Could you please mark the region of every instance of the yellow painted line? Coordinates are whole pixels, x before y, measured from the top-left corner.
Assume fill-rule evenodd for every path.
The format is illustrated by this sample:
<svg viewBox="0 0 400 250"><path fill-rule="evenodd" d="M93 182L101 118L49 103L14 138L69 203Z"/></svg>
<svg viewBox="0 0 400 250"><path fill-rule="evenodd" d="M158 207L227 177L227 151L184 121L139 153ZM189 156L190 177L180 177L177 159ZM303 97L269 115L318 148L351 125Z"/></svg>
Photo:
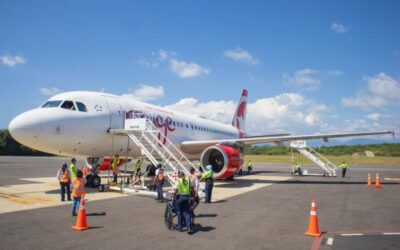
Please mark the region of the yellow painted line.
<svg viewBox="0 0 400 250"><path fill-rule="evenodd" d="M392 181L400 181L400 178L384 178L385 180Z"/></svg>

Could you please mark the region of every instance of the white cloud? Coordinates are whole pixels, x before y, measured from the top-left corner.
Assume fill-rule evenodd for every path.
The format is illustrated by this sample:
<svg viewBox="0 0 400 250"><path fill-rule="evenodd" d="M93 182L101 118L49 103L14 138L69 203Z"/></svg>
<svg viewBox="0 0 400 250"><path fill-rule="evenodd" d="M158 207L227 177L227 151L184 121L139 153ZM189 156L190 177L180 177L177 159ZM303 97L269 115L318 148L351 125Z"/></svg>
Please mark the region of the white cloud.
<svg viewBox="0 0 400 250"><path fill-rule="evenodd" d="M399 105L400 93L400 82L394 79L382 72L377 75L372 77L364 77L364 80L367 84L366 89L361 90L356 93L355 97L348 97L342 98L342 104L343 106L360 108L366 110L370 110L376 108L383 108L388 106L392 106Z"/></svg>
<svg viewBox="0 0 400 250"><path fill-rule="evenodd" d="M138 64L144 66L149 67L156 68L162 65L168 64L171 71L176 74L182 78L190 78L199 76L203 74L209 74L210 70L194 62L188 62L181 60L177 60L177 53L173 51L160 50L156 53L153 52L151 57L146 59L143 58L138 61Z"/></svg>
<svg viewBox="0 0 400 250"><path fill-rule="evenodd" d="M20 64L24 64L26 63L26 59L21 55L17 55L13 56L9 55L3 55L1 58L3 64L8 66L13 67Z"/></svg>
<svg viewBox="0 0 400 250"><path fill-rule="evenodd" d="M335 32L339 34L347 32L350 29L342 24L335 22L333 24L332 22L330 29Z"/></svg>
<svg viewBox="0 0 400 250"><path fill-rule="evenodd" d="M300 70L296 71L293 75L287 74L287 73L283 75L284 82L289 85L293 85L298 87L302 89L303 90L309 91L318 90L320 85L320 80L316 78L319 73L319 71L314 69L307 68Z"/></svg>
<svg viewBox="0 0 400 250"><path fill-rule="evenodd" d="M41 94L49 96L52 96L59 93L60 93L64 91L59 89L55 87L46 88L48 87L42 87L44 88L40 88L39 90Z"/></svg>
<svg viewBox="0 0 400 250"><path fill-rule="evenodd" d="M134 90L133 91L129 90L129 93L124 94L121 96L135 99L141 101L148 101L158 99L164 96L164 90L163 86L158 86L154 87L149 85L141 84L140 87Z"/></svg>
<svg viewBox="0 0 400 250"><path fill-rule="evenodd" d="M171 70L175 73L182 78L190 78L198 76L204 74L209 74L210 70L199 65L199 64L192 62L188 63L184 61L179 61L175 59L171 59L169 65Z"/></svg>
<svg viewBox="0 0 400 250"><path fill-rule="evenodd" d="M184 98L176 103L166 106L166 108L179 111L187 114L191 114L206 117L206 118L225 123L230 123L232 119L233 115L233 111L236 104L232 101L223 101L225 100L217 101L212 101L204 103L199 102L196 98Z"/></svg>
<svg viewBox="0 0 400 250"><path fill-rule="evenodd" d="M326 126L327 115L332 112L328 107L322 104L307 100L300 94L294 93L284 93L275 97L259 99L252 103L248 103L247 129L245 130L251 134L280 133L278 132L314 132L318 131ZM230 124L237 104L233 101L213 101L202 103L193 98L185 98L174 104L165 107L168 108L190 114L198 115L221 122Z"/></svg>
<svg viewBox="0 0 400 250"><path fill-rule="evenodd" d="M238 48L231 50L227 50L224 52L224 56L232 59L235 61L247 64L254 65L259 63L259 60L255 58L247 51L240 48Z"/></svg>

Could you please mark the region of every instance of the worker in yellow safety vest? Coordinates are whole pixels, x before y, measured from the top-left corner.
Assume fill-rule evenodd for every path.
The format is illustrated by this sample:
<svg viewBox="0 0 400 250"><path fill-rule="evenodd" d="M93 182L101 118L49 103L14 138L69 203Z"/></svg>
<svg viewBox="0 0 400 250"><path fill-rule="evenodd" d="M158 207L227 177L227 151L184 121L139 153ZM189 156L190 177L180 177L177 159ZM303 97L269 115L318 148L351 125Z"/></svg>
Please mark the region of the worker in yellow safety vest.
<svg viewBox="0 0 400 250"><path fill-rule="evenodd" d="M67 197L68 201L71 201L70 182L70 175L68 170L68 166L65 162L62 166L62 168L58 170L57 177L57 178L59 181L61 189L61 201L65 201L65 193L67 193Z"/></svg>
<svg viewBox="0 0 400 250"><path fill-rule="evenodd" d="M207 165L206 168L207 171L203 173L202 178L201 176L200 181L205 180L205 203L211 203L211 199L213 187L214 181L213 182L214 176L214 174L211 165Z"/></svg>
<svg viewBox="0 0 400 250"><path fill-rule="evenodd" d="M252 172L253 168L253 164L252 164L251 160L248 160L248 162L246 164L248 175Z"/></svg>
<svg viewBox="0 0 400 250"><path fill-rule="evenodd" d="M71 163L69 167L71 178L71 179L75 179L77 177L76 174L76 169L77 171L76 164L76 160L77 159L73 158L71 159Z"/></svg>
<svg viewBox="0 0 400 250"><path fill-rule="evenodd" d="M342 170L342 178L345 178L346 173L348 168L348 166L345 162L344 160L341 165L340 163L340 167Z"/></svg>
<svg viewBox="0 0 400 250"><path fill-rule="evenodd" d="M177 182L176 183L173 195L173 200L175 201L178 218L178 230L182 232L182 218L184 214L188 234L192 234L191 215L189 205L190 207L189 201L191 192L193 192L193 188L189 177L185 177L184 173L180 171L179 172L179 178Z"/></svg>
<svg viewBox="0 0 400 250"><path fill-rule="evenodd" d="M111 168L112 166L113 174L113 182L116 183L117 183L118 174L119 172L119 168L120 162L119 155L115 155L114 159L112 161Z"/></svg>
<svg viewBox="0 0 400 250"><path fill-rule="evenodd" d="M77 170L76 174L77 178L73 179L72 183L73 187L72 198L73 196L72 211L72 216L76 216L77 212L81 199L85 194L85 187L86 181L84 177L83 179L83 174L81 170Z"/></svg>

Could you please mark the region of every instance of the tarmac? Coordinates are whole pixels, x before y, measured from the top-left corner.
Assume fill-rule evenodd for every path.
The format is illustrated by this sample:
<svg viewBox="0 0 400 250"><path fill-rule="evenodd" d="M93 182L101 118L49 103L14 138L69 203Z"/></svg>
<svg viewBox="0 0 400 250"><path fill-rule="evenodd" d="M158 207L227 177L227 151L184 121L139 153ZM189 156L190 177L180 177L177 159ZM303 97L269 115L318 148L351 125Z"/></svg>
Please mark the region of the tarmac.
<svg viewBox="0 0 400 250"><path fill-rule="evenodd" d="M189 235L185 232L170 231L164 226L163 215L166 205L155 202L153 198L109 192L99 193L95 190L88 191L86 207L88 223L91 229L80 232L71 229L77 219L71 216L71 202L61 202L55 177L58 168L69 159L54 157L0 157L0 249L82 249L86 248L103 249L172 249L181 248L212 249L352 249L400 249L400 195L400 166L350 166L346 178L334 177L290 176L291 166L286 164L254 163L254 174L247 176L238 177L233 181L221 181L216 184L212 205L201 203L196 210L195 235ZM304 235L308 225L311 199L316 199L319 228L324 234L320 237L309 237ZM374 176L378 170L384 188L378 189L366 186L368 172ZM304 166L311 172L318 172L318 167Z"/></svg>

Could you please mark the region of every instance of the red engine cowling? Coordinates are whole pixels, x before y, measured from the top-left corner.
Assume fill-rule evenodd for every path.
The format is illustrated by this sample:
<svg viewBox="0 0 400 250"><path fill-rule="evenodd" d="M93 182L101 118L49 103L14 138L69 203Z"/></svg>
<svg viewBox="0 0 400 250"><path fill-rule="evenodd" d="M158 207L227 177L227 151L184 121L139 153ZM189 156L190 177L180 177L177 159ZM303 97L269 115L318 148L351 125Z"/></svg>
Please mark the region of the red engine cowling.
<svg viewBox="0 0 400 250"><path fill-rule="evenodd" d="M243 162L242 156L238 149L228 146L218 144L218 145L207 147L203 152L201 156L200 160L203 166L211 165L216 179L226 179L232 177L240 168Z"/></svg>

